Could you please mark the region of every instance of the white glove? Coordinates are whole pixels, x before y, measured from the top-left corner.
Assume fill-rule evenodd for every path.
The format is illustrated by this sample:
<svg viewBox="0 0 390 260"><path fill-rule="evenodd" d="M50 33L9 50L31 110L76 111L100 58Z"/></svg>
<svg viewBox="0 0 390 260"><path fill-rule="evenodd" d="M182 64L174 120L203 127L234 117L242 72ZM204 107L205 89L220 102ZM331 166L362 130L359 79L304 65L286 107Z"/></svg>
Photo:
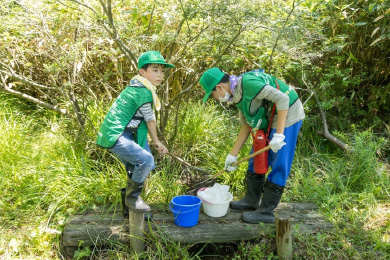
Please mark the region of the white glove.
<svg viewBox="0 0 390 260"><path fill-rule="evenodd" d="M283 147L286 143L284 142L285 136L282 134L275 133L273 136L273 137L269 144L273 152L275 153Z"/></svg>
<svg viewBox="0 0 390 260"><path fill-rule="evenodd" d="M230 165L234 163L237 162L237 157L235 156L233 156L229 154L228 155L225 160L225 167L224 169L230 172L233 171L238 167L236 166L232 166Z"/></svg>

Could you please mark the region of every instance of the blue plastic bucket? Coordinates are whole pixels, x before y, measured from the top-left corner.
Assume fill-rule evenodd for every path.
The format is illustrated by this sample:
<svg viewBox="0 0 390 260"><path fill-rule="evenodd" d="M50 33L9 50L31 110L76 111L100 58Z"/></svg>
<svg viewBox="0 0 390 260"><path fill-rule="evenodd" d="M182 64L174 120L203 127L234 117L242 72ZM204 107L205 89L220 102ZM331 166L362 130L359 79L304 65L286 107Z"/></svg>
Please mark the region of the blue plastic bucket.
<svg viewBox="0 0 390 260"><path fill-rule="evenodd" d="M195 196L185 195L174 197L171 201L169 205L170 210L173 212L174 218L174 222L177 226L184 227L190 227L195 226L198 222L200 209L202 201L201 199Z"/></svg>

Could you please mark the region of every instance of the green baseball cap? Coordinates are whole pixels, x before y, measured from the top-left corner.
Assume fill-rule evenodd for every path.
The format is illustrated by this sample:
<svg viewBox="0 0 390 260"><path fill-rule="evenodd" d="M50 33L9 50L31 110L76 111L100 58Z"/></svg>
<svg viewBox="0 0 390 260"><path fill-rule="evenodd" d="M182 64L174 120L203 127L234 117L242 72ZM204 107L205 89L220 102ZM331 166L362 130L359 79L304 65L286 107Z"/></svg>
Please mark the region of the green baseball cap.
<svg viewBox="0 0 390 260"><path fill-rule="evenodd" d="M208 99L212 91L215 87L221 80L225 74L225 73L220 70L222 69L216 68L211 68L204 72L199 81L199 83L205 91L206 92L203 100L204 104Z"/></svg>
<svg viewBox="0 0 390 260"><path fill-rule="evenodd" d="M142 53L138 60L138 69L140 69L146 64L162 64L167 68L172 68L176 67L172 64L166 63L164 58L160 52L158 51L150 51Z"/></svg>

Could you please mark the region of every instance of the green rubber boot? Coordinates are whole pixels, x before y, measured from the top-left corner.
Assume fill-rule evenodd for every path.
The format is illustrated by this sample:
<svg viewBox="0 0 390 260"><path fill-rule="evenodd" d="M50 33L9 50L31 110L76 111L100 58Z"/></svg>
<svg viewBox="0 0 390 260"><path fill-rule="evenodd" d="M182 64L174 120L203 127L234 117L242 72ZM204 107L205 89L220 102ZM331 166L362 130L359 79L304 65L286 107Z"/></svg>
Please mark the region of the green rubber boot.
<svg viewBox="0 0 390 260"><path fill-rule="evenodd" d="M135 182L128 176L127 178L127 182L125 198L125 203L128 208L133 211L140 212L150 212L151 210L150 206L140 197L141 192L143 187L143 183L139 183Z"/></svg>
<svg viewBox="0 0 390 260"><path fill-rule="evenodd" d="M126 205L125 202L126 192L126 188L122 188L121 191L121 197L122 213L124 218L127 219L129 218L129 209ZM149 221L152 220L153 216L152 212L146 212L148 213L144 213L144 219L145 221Z"/></svg>
<svg viewBox="0 0 390 260"><path fill-rule="evenodd" d="M265 180L265 175L263 174L258 174L247 171L246 178L247 191L245 195L241 200L235 201L231 201L230 203L230 207L234 209L240 210L253 209L257 209L259 206L260 199L263 192L263 188Z"/></svg>
<svg viewBox="0 0 390 260"><path fill-rule="evenodd" d="M279 186L267 180L264 186L264 192L261 201L260 207L254 211L250 212L244 212L242 216L243 221L250 223L257 223L262 222L267 223L271 223L275 222L274 211L281 199L284 190L284 186Z"/></svg>
<svg viewBox="0 0 390 260"><path fill-rule="evenodd" d="M129 218L129 209L126 205L125 202L126 192L126 188L122 188L121 191L121 207L123 216L125 219Z"/></svg>

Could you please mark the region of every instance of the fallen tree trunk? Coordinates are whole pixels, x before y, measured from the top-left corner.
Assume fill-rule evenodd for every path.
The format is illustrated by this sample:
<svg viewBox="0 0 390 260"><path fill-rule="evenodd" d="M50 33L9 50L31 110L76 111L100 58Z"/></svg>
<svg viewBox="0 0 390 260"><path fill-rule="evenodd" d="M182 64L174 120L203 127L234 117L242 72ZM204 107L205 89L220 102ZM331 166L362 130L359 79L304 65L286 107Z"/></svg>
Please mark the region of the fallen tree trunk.
<svg viewBox="0 0 390 260"><path fill-rule="evenodd" d="M341 149L345 151L352 152L354 151L353 148L352 148L334 136L329 132L327 123L325 113L322 108L320 101L317 94L314 92L313 91L313 95L317 103L322 121L323 123L323 129L322 133L321 131L317 132L320 134L330 141L336 145Z"/></svg>
<svg viewBox="0 0 390 260"><path fill-rule="evenodd" d="M336 145L341 149L345 151L352 152L354 152L353 148L349 146L334 136L329 132L328 126L325 113L323 109L320 101L318 96L316 92L312 90L310 86L306 83L304 76L303 77L304 73L302 70L302 80L303 82L306 86L306 91L310 92L310 96L309 97L303 104L303 105L309 101L313 95L315 99L319 109L320 115L323 125L323 129L322 131L318 131L319 134L323 136L328 140L335 144Z"/></svg>
<svg viewBox="0 0 390 260"><path fill-rule="evenodd" d="M173 219L173 214L164 209L168 209L168 205L158 206L160 207L153 206L153 221L145 226L146 237L155 235L167 237L175 242L186 243L224 243L236 241L249 240L275 233L275 223L261 224L250 224L241 221L241 211L230 210L224 217L218 218L213 218L201 213L199 217L199 222L196 226L189 228L182 228L175 225ZM80 244L83 246L100 246L109 245L115 243L121 243L128 244L130 240L129 231L129 220L123 218L119 206L114 210L106 211L108 210L101 209L82 215L73 216L66 224L62 236L62 245L67 255L71 254L77 249ZM291 222L291 233L314 233L327 230L333 226L330 223L325 221L317 211L317 207L312 203L280 203L276 210L277 217L288 218Z"/></svg>

